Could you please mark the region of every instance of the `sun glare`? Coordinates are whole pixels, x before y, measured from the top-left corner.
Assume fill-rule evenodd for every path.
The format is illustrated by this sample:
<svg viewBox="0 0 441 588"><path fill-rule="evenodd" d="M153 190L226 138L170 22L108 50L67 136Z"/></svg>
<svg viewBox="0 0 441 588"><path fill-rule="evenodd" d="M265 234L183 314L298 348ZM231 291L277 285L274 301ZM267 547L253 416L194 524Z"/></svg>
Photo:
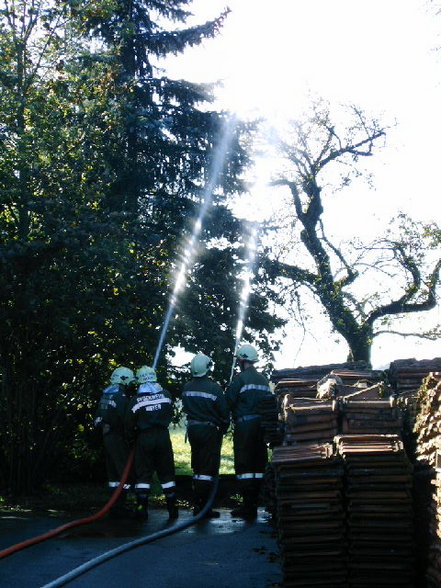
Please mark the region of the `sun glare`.
<svg viewBox="0 0 441 588"><path fill-rule="evenodd" d="M231 10L218 36L178 56L168 59L164 69L170 77L204 83L221 83L215 89L215 107L236 114L239 119L265 119L258 145L254 146L254 168L249 171L249 194L241 194L235 208L238 215L257 222L268 219L284 196L276 197L269 187L275 173L272 138L287 122L302 115L313 98L323 98L333 106L353 104L379 119L384 126L389 126L386 147L372 158L375 192L357 186L356 206L345 191L335 207L338 223L329 223L352 232L353 223L340 222L343 217L356 219L363 215L362 230L369 234L399 209L425 222L437 221L441 214L441 200L437 192L439 184L438 144L441 131L440 36L440 19L434 3L423 0L372 0L366 3L347 0L275 0L270 4L260 0L195 0L188 6L195 16L189 24L196 25L215 18L228 6ZM302 353L312 347L304 344Z"/></svg>

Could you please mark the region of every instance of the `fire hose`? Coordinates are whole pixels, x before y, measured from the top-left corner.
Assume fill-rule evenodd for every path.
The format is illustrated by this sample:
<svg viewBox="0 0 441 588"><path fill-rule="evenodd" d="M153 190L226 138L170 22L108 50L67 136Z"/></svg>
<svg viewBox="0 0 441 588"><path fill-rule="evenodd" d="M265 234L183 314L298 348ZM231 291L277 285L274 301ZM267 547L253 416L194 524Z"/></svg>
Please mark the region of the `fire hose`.
<svg viewBox="0 0 441 588"><path fill-rule="evenodd" d="M140 538L122 545L90 560L44 586L43 588L53 588L62 586L104 562L139 546L147 544L166 536L173 534L193 525L203 518L212 506L218 488L218 477L216 477L206 504L198 514L185 521L176 524L168 528ZM19 551L54 537L72 528L91 523L103 517L117 501L127 480L133 463L134 451L132 450L130 454L118 486L110 499L101 510L92 516L70 522L45 533L11 546L0 551L0 559L5 558Z"/></svg>
<svg viewBox="0 0 441 588"><path fill-rule="evenodd" d="M218 487L218 477L214 479L210 495L203 509L196 515L185 521L175 524L168 528L134 540L104 553L88 561L74 569L64 575L45 585L41 588L56 588L65 584L105 562L132 549L152 542L159 539L178 532L193 525L203 518L211 507Z"/></svg>
<svg viewBox="0 0 441 588"><path fill-rule="evenodd" d="M11 546L1 551L0 552L0 559L4 558L26 548L54 537L65 531L75 527L91 523L103 517L115 503L118 499L129 475L132 466L134 455L134 450L132 450L130 454L120 481L118 486L110 499L100 511L89 517L73 521L56 528L41 535L32 538Z"/></svg>

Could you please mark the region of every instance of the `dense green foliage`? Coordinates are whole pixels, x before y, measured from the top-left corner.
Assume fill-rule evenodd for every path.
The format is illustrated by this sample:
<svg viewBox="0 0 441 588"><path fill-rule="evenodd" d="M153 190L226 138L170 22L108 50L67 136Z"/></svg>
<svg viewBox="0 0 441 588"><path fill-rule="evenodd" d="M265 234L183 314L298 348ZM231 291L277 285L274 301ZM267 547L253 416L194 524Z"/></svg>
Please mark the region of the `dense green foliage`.
<svg viewBox="0 0 441 588"><path fill-rule="evenodd" d="M187 20L186 1L112 0L75 1L15 0L0 10L0 140L3 154L0 163L0 365L2 401L0 405L0 485L15 492L30 491L56 468L92 452L94 437L90 430L91 414L112 367L119 364L135 367L152 361L179 257L200 207L216 147L228 114L210 111L210 89L165 77L155 65L157 60L215 35L225 17L186 30L175 27ZM159 367L161 380L178 388L179 377L167 366L167 355L177 343L192 351L217 354L223 379L228 377L240 291L241 225L226 205L228 195L242 189L240 174L248 159L241 142L248 129L239 124L235 127L213 195L213 206L205 221L200 254L171 326ZM248 333L271 332L276 324L268 312L265 292L255 293L256 312L250 314Z"/></svg>

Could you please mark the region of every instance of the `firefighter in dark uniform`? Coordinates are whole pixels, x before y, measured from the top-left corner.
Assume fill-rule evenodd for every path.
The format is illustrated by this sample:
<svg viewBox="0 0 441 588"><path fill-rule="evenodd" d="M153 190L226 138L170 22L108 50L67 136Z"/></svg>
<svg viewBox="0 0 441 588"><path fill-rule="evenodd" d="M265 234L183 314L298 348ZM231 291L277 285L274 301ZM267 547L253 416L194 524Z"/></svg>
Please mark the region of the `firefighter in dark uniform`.
<svg viewBox="0 0 441 588"><path fill-rule="evenodd" d="M232 516L239 517L249 520L256 518L259 494L268 458L266 444L264 440L264 433L258 408L259 404L264 397L271 394L268 381L265 377L257 371L254 365L258 360L257 350L251 345L245 344L236 351L236 358L240 368L240 373L234 377L227 390L226 395L234 424L233 442L235 471L240 493L243 499L242 506L232 511Z"/></svg>
<svg viewBox="0 0 441 588"><path fill-rule="evenodd" d="M173 402L170 393L162 388L157 379L155 370L148 366L143 366L136 371L136 379L140 384L136 396L130 401L126 415L126 433L130 445L135 444L135 476L136 480L135 489L137 501L136 518L147 521L148 515L148 499L155 470L164 493L170 520L178 518L178 510L176 503L175 471L173 450L169 432L169 427L173 414Z"/></svg>
<svg viewBox="0 0 441 588"><path fill-rule="evenodd" d="M128 387L135 379L131 369L121 366L114 370L110 379L110 385L104 389L95 416L95 426L102 430L104 447L106 459L106 468L108 479L108 486L112 493L118 486L128 459L129 450L124 433L124 419L129 400ZM125 484L123 491L115 504L110 511L110 516L120 516L125 514L124 503L129 485Z"/></svg>
<svg viewBox="0 0 441 588"><path fill-rule="evenodd" d="M211 358L199 352L192 360L190 366L192 379L185 384L182 395L183 409L187 419L187 433L191 448L191 465L193 472L194 515L198 514L203 508L210 494L214 478L218 475L219 470L222 439L229 426L229 412L224 393L220 385L208 376L208 372L212 364ZM209 509L206 514L205 518L215 518L219 517L220 512Z"/></svg>

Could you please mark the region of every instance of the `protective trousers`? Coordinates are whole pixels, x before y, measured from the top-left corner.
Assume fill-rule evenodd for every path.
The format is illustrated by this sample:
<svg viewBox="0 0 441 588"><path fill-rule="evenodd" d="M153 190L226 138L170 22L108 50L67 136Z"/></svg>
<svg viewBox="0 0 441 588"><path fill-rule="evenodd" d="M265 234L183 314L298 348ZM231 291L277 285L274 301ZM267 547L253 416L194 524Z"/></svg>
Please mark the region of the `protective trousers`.
<svg viewBox="0 0 441 588"><path fill-rule="evenodd" d="M147 518L147 505L154 472L156 472L164 493L170 518L177 518L178 512L176 505L176 492L174 459L172 446L168 429L163 427L153 427L142 431L138 435L136 443L135 460L136 482L135 488L137 497L139 516L145 519Z"/></svg>
<svg viewBox="0 0 441 588"><path fill-rule="evenodd" d="M237 511L238 516L252 517L256 517L259 496L268 458L266 444L264 440L264 432L261 426L261 420L259 416L248 420L239 421L235 423L234 432L234 456L236 477L238 482L238 489L243 499L243 503L242 508Z"/></svg>
<svg viewBox="0 0 441 588"><path fill-rule="evenodd" d="M206 504L210 494L214 478L218 475L220 463L220 456L222 441L222 435L218 428L214 424L208 423L203 423L199 424L193 424L188 426L188 437L191 447L191 463L193 474L194 514L198 514ZM215 512L211 511L212 517Z"/></svg>
<svg viewBox="0 0 441 588"><path fill-rule="evenodd" d="M175 487L175 473L173 451L168 429L160 427L154 427L139 432L136 443L135 457L136 487L149 489L152 482L154 472L156 472L165 494L168 489Z"/></svg>
<svg viewBox="0 0 441 588"><path fill-rule="evenodd" d="M109 492L110 490L111 497L118 486L128 460L129 451L123 435L119 433L108 432L103 435L103 441L106 459L106 468L108 479ZM130 484L125 484L123 489L115 504L110 509L110 516L116 517L120 517L127 514L125 507L127 494Z"/></svg>
<svg viewBox="0 0 441 588"><path fill-rule="evenodd" d="M118 485L128 460L129 449L122 433L110 432L103 434L103 442L106 459L106 468L109 484L109 488L116 488Z"/></svg>

